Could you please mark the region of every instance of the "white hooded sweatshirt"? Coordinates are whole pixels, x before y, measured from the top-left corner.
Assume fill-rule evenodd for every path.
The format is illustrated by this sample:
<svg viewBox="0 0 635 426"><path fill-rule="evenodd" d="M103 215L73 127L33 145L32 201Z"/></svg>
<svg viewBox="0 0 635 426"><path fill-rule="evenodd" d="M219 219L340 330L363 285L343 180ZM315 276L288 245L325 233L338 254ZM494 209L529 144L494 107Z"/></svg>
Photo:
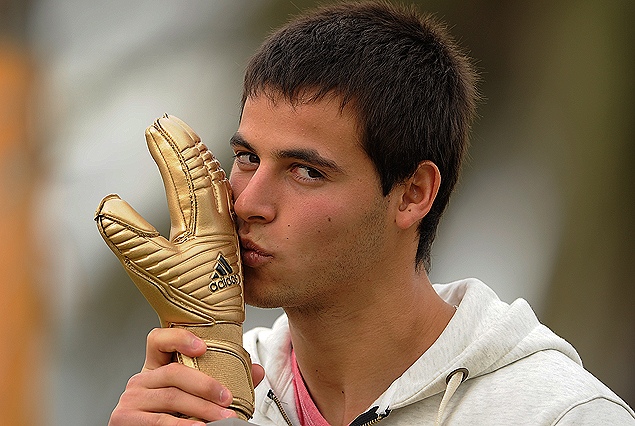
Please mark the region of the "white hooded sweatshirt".
<svg viewBox="0 0 635 426"><path fill-rule="evenodd" d="M477 279L468 279L444 285L434 285L435 289L447 303L458 306L458 310L436 342L363 413L351 424L357 426L379 423L384 426L399 425L505 425L635 425L635 413L626 403L582 367L580 358L573 347L540 323L526 301L519 299L510 305L501 301L491 289ZM299 425L296 409L291 366L291 340L286 316L281 316L270 329L257 328L245 333L244 344L253 361L264 366L267 377L256 387L256 411L252 422L261 425ZM453 375L455 371L466 372L466 379L459 374Z"/></svg>

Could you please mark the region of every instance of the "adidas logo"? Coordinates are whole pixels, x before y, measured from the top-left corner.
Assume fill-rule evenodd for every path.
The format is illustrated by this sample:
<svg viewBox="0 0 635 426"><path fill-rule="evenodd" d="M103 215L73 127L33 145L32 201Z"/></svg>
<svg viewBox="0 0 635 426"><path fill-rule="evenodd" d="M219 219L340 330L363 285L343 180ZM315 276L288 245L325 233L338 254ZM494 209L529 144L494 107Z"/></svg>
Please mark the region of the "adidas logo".
<svg viewBox="0 0 635 426"><path fill-rule="evenodd" d="M240 277L236 274L234 272L231 266L221 252L216 259L216 265L213 273L211 277L212 282L209 284L209 288L212 293L230 286L231 285L240 283Z"/></svg>

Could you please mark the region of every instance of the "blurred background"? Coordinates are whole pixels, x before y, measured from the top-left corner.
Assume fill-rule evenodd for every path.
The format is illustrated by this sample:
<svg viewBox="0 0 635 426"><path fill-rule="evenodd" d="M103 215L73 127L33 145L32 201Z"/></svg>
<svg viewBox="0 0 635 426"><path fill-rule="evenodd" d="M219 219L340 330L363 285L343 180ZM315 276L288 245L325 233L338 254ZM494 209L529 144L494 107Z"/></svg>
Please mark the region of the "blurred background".
<svg viewBox="0 0 635 426"><path fill-rule="evenodd" d="M167 236L169 221L160 175L145 147L143 131L165 111L187 120L229 170L232 158L227 142L237 127L242 72L250 55L270 30L316 2L308 0L229 0L166 2L154 0L0 0L0 260L3 273L0 298L0 426L36 425L71 426L104 425L131 375L143 365L146 333L159 324L156 316L102 241L92 219L100 198L115 191ZM635 45L635 6L631 0L508 0L431 0L414 2L446 21L462 46L474 57L483 78L481 88L484 98L473 133L471 155L434 247L432 278L437 283L472 276L483 279L508 303L521 296L529 301L543 322L577 347L586 367L629 403L635 405L635 185ZM246 328L271 324L280 311L249 308Z"/></svg>

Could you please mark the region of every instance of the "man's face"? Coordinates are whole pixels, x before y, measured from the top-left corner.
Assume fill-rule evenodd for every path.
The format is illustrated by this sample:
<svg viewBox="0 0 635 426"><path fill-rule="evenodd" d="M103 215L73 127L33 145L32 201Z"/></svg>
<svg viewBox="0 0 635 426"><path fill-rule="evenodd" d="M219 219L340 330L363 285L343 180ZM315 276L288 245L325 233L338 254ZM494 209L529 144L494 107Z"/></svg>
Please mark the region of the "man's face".
<svg viewBox="0 0 635 426"><path fill-rule="evenodd" d="M382 195L377 174L372 163L360 146L355 117L347 108L340 112L339 99L330 99L293 106L280 98L274 103L264 95L246 100L239 128L231 141L235 157L230 179L234 193L244 269L246 302L263 307L314 307L329 306L352 297L361 298L365 282L377 274L385 254L387 227L391 221L388 216L389 198Z"/></svg>

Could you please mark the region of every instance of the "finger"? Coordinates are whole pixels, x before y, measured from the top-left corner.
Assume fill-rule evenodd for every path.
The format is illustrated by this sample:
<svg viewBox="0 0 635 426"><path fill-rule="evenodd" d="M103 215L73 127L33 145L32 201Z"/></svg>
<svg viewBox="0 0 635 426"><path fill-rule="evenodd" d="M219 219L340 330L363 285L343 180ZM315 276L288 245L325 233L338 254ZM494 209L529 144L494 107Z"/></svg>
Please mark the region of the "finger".
<svg viewBox="0 0 635 426"><path fill-rule="evenodd" d="M113 424L135 426L146 425L174 425L183 426L197 424L195 419L204 419L204 421L213 421L230 417L236 417L236 413L227 408L188 394L176 388L164 388L155 390L147 390L142 393L125 392L120 399L120 405L113 414ZM175 415L182 417L191 417L187 422L185 418L180 419Z"/></svg>
<svg viewBox="0 0 635 426"><path fill-rule="evenodd" d="M164 117L169 119L177 123L190 137L193 140L197 143L201 142L200 138L198 135L189 125L179 118L175 116L166 114Z"/></svg>
<svg viewBox="0 0 635 426"><path fill-rule="evenodd" d="M206 352L207 348L206 344L199 338L190 332L180 328L156 328L149 333L147 337L146 358L143 370L153 370L162 366L172 363L173 359L173 352L179 352L190 357L197 357L202 355Z"/></svg>
<svg viewBox="0 0 635 426"><path fill-rule="evenodd" d="M160 236L157 230L140 215L126 202L120 199L119 195L111 194L102 199L95 213L94 219L97 223L99 229L106 241L115 244L117 250L121 247L127 247L126 243L130 237L139 237L142 239L146 239ZM128 235L124 231L129 231Z"/></svg>
<svg viewBox="0 0 635 426"><path fill-rule="evenodd" d="M219 221L225 225L227 214L220 214L216 204L224 198L214 193L216 188L212 188L212 179L204 155L209 162L210 153L197 135L189 126L183 128L181 120L175 120L166 114L146 130L146 139L151 153L160 170L166 192L171 219L170 241L177 241L192 235L206 235L215 234L220 224L216 225ZM215 180L226 180L223 172L221 168L215 172Z"/></svg>
<svg viewBox="0 0 635 426"><path fill-rule="evenodd" d="M171 363L153 370L148 370L134 376L129 380L127 389L147 389L151 390L176 389L173 394L168 394L169 397L176 396L180 392L206 400L220 406L225 407L229 406L233 399L231 392L217 380L196 369L177 363ZM154 405L146 405L144 408L148 410L155 410L161 408ZM147 404L155 404L152 401Z"/></svg>
<svg viewBox="0 0 635 426"><path fill-rule="evenodd" d="M265 376L265 371L263 367L261 365L257 364L252 364L252 378L254 387L258 385L264 378Z"/></svg>
<svg viewBox="0 0 635 426"><path fill-rule="evenodd" d="M200 421L176 417L170 414L164 413L144 412L134 409L130 409L119 406L117 406L111 415L108 426L155 426L159 425L164 426L204 426L207 424Z"/></svg>
<svg viewBox="0 0 635 426"><path fill-rule="evenodd" d="M145 135L148 148L159 169L165 188L171 219L170 241L174 241L182 237L193 234L194 220L196 213L196 201L194 197L194 183L196 178L202 186L209 186L209 176L201 161L197 164L188 164L187 157L196 159L197 155L193 151L198 136L191 135L177 123L169 119L167 115L158 119L151 126L146 129Z"/></svg>
<svg viewBox="0 0 635 426"><path fill-rule="evenodd" d="M120 399L119 405L123 408L130 407L142 412L149 412L178 413L188 416L202 419L211 420L235 416L234 412L225 410L232 401L232 394L216 380L199 371L177 363L173 363L153 370L145 371L134 376L129 380L126 390Z"/></svg>
<svg viewBox="0 0 635 426"><path fill-rule="evenodd" d="M123 264L128 267L134 265L137 272L147 276L145 270L148 265L153 265L159 263L172 253L165 248L172 248L173 244L160 235L157 230L140 215L126 202L122 200L114 193L103 198L98 207L94 218L97 223L98 230L107 244Z"/></svg>
<svg viewBox="0 0 635 426"><path fill-rule="evenodd" d="M201 146L206 149L201 151L205 165L212 179L212 186L215 197L215 207L220 216L224 220L231 219L231 214L233 210L233 199L231 187L227 178L226 174L222 168L220 163L209 150L208 151L202 143ZM229 226L229 223L225 223L220 226ZM233 219L231 224L233 227Z"/></svg>
<svg viewBox="0 0 635 426"><path fill-rule="evenodd" d="M196 147L199 149L200 155L212 179L212 186L214 190L215 202L216 209L222 217L228 217L231 215L233 199L230 185L222 168L220 163L201 141L192 128L183 121L177 117L173 116L169 116L169 118L179 124L192 138L196 143Z"/></svg>

